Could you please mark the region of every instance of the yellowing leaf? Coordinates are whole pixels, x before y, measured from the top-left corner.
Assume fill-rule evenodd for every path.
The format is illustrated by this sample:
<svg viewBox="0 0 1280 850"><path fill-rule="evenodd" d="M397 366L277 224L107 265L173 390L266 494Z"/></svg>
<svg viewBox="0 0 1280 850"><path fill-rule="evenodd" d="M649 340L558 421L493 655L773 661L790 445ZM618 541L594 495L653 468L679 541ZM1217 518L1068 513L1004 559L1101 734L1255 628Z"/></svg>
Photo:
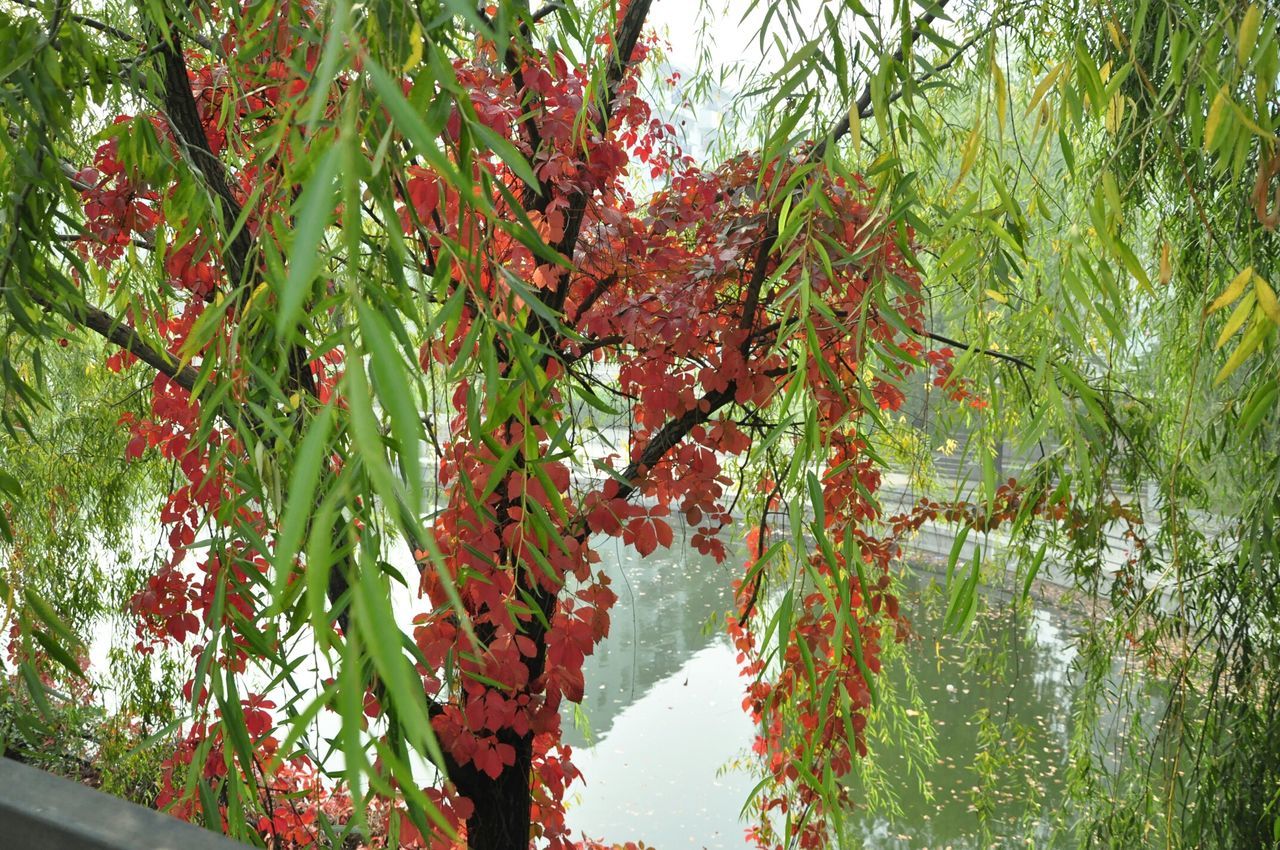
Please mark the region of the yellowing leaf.
<svg viewBox="0 0 1280 850"><path fill-rule="evenodd" d="M1118 134L1122 123L1125 109L1125 97L1117 90L1108 103L1107 110L1104 120L1106 129L1113 135Z"/></svg>
<svg viewBox="0 0 1280 850"><path fill-rule="evenodd" d="M1027 107L1026 114L1030 114L1058 78L1064 68L1064 63L1059 63L1045 75L1035 89Z"/></svg>
<svg viewBox="0 0 1280 850"><path fill-rule="evenodd" d="M1254 272L1253 276L1254 286L1258 304L1267 317L1275 324L1280 325L1280 303L1278 303L1276 294L1268 282Z"/></svg>
<svg viewBox="0 0 1280 850"><path fill-rule="evenodd" d="M980 148L981 138L979 132L979 128L975 126L966 141L964 147L960 170L956 180L957 185L964 179L973 166Z"/></svg>
<svg viewBox="0 0 1280 850"><path fill-rule="evenodd" d="M858 106L856 102L850 107L849 114L850 132L852 143L855 153L860 153L862 140L861 123L861 118Z"/></svg>
<svg viewBox="0 0 1280 850"><path fill-rule="evenodd" d="M1261 22L1261 7L1255 2L1250 5L1241 22L1239 29L1237 43L1237 57L1239 65L1243 67L1247 65L1255 46Z"/></svg>
<svg viewBox="0 0 1280 850"><path fill-rule="evenodd" d="M1258 347L1274 327L1266 321L1253 324L1238 348L1233 353L1213 381L1215 386L1221 383L1235 371Z"/></svg>
<svg viewBox="0 0 1280 850"><path fill-rule="evenodd" d="M412 28L409 38L410 44L410 51L409 55L401 69L403 73L407 73L416 67L422 61L424 54L424 40L422 28L419 22L415 21Z"/></svg>
<svg viewBox="0 0 1280 850"><path fill-rule="evenodd" d="M247 315L250 309L262 293L268 290L268 284L264 282L258 285L250 295L241 311L241 318Z"/></svg>
<svg viewBox="0 0 1280 850"><path fill-rule="evenodd" d="M1108 20L1107 25L1108 34L1113 44L1117 50L1124 50L1123 42L1120 33L1113 20Z"/></svg>
<svg viewBox="0 0 1280 850"><path fill-rule="evenodd" d="M1212 314L1233 302L1243 294L1246 286L1254 273L1253 267L1249 266L1237 275L1228 286L1208 308L1208 314Z"/></svg>
<svg viewBox="0 0 1280 850"><path fill-rule="evenodd" d="M1242 326L1252 313L1255 303L1254 293L1250 292L1241 300L1228 319L1217 339L1215 345L1215 351L1221 349L1225 344Z"/></svg>
<svg viewBox="0 0 1280 850"><path fill-rule="evenodd" d="M1007 100L1007 84L1002 71L997 63L993 61L992 66L997 114L998 126L1002 134L1006 120Z"/></svg>
<svg viewBox="0 0 1280 850"><path fill-rule="evenodd" d="M1008 304L1008 297L999 291L992 289L986 289L985 294L990 298L1002 304Z"/></svg>
<svg viewBox="0 0 1280 850"><path fill-rule="evenodd" d="M1232 114L1237 118L1256 134L1268 140L1274 140L1275 136L1274 134L1262 128L1246 111L1233 101L1231 104L1232 110Z"/></svg>
<svg viewBox="0 0 1280 850"><path fill-rule="evenodd" d="M1162 284L1168 284L1172 276L1171 255L1171 245L1167 239L1162 242L1159 271L1159 279Z"/></svg>
<svg viewBox="0 0 1280 850"><path fill-rule="evenodd" d="M1206 150L1210 150L1214 139L1224 116L1229 99L1227 93L1227 88L1224 84L1219 90L1215 96L1208 114L1204 132L1204 146Z"/></svg>

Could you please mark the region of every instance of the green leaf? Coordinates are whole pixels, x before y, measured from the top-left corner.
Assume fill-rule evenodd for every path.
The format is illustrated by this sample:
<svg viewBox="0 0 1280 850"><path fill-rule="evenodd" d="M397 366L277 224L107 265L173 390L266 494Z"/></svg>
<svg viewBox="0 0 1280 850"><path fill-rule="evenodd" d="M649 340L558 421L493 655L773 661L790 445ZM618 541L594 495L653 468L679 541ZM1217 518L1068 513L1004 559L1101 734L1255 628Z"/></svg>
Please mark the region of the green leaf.
<svg viewBox="0 0 1280 850"><path fill-rule="evenodd" d="M295 458L278 538L274 549L273 562L278 577L272 598L280 598L285 580L294 572L294 562L316 504L316 491L329 449L329 439L332 432L334 419L332 406L325 406L313 416Z"/></svg>
<svg viewBox="0 0 1280 850"><path fill-rule="evenodd" d="M409 508L415 516L420 513L423 493L423 473L420 448L426 439L422 416L414 402L414 389L405 368L402 356L392 342L389 325L383 317L363 300L358 300L357 306L362 342L369 353L369 365L376 384L377 397L390 421L391 432L396 441L400 467L406 482L409 496Z"/></svg>
<svg viewBox="0 0 1280 850"><path fill-rule="evenodd" d="M1021 594L1021 599L1025 601L1029 597L1032 586L1037 576L1044 559L1048 545L1047 539L1040 547L1027 568L1026 575L1024 579Z"/></svg>
<svg viewBox="0 0 1280 850"><path fill-rule="evenodd" d="M295 326L304 301L311 291L313 282L325 256L320 249L325 231L335 215L336 176L343 143L335 141L324 154L315 172L305 185L296 205L299 211L296 223L284 288L279 294L275 326L277 334L283 336Z"/></svg>
<svg viewBox="0 0 1280 850"><path fill-rule="evenodd" d="M531 166L518 149L508 140L497 134L480 121L469 123L469 127L491 151L495 154L523 181L536 191L540 191L540 184Z"/></svg>
<svg viewBox="0 0 1280 850"><path fill-rule="evenodd" d="M353 621L369 644L369 655L385 686L389 701L412 744L437 764L444 764L444 758L428 720L428 713L425 696L418 676L401 649L401 634L397 628L388 590L380 572L367 563L362 563L355 581L355 617Z"/></svg>
<svg viewBox="0 0 1280 850"><path fill-rule="evenodd" d="M442 150L438 143L438 133L432 132L418 111L405 98L400 87L400 83L391 77L371 58L365 57L364 69L396 126L431 167L450 184L461 189L470 186L471 180L465 180Z"/></svg>

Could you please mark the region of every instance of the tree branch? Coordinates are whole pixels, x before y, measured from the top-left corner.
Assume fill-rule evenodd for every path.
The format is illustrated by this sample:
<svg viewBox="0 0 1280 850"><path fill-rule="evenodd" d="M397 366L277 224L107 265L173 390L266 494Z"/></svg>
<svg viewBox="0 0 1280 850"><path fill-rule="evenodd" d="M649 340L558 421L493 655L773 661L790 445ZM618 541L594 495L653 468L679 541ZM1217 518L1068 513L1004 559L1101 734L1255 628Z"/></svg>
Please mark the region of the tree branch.
<svg viewBox="0 0 1280 850"><path fill-rule="evenodd" d="M595 123L595 130L602 138L606 135L618 88L622 80L652 4L652 0L632 0L613 37L614 50L606 75L606 85L599 118ZM565 219L564 233L556 249L571 262L580 236L589 200L585 193L575 192L570 197ZM558 312L562 310L567 296L571 274L566 270L562 274L556 290L554 303L549 306Z"/></svg>
<svg viewBox="0 0 1280 850"><path fill-rule="evenodd" d="M532 13L531 18L532 22L539 22L550 15L564 7L563 2L549 2L537 10Z"/></svg>
<svg viewBox="0 0 1280 850"><path fill-rule="evenodd" d="M542 135L532 107L534 93L526 86L521 65L521 58L517 55L516 40L513 36L502 53L503 63L521 100L522 116L517 119L517 124L525 136L530 152L530 166L535 166L538 153L542 145ZM541 212L545 210L551 199L547 187L522 181L521 204L527 210L536 209ZM519 28L520 37L528 40L531 36L531 30L527 23L522 23ZM520 8L528 14L528 0L521 0ZM526 97L530 100L529 109L523 102ZM530 13L532 21L537 21L536 13ZM487 16L482 10L481 17L488 22Z"/></svg>
<svg viewBox="0 0 1280 850"><path fill-rule="evenodd" d="M222 254L236 303L241 304L249 297L250 287L242 287L250 268L253 239L246 224L240 222L243 209L230 188L226 167L212 149L197 109L181 47L181 34L175 24L170 30L167 42L162 38L157 47L162 60L164 74L163 96L164 110L183 148L211 191L217 196L227 237L231 240ZM308 365L310 356L301 344L292 344L286 353L292 386L314 395L314 380ZM206 298L213 300L212 292Z"/></svg>
<svg viewBox="0 0 1280 850"><path fill-rule="evenodd" d="M778 236L778 217L770 215L766 223L764 235L757 252L755 263L744 301L743 312L739 326L747 332L742 342L742 352L745 356L750 347L761 290L768 275L767 271L769 255L772 251Z"/></svg>
<svg viewBox="0 0 1280 850"><path fill-rule="evenodd" d="M140 40L127 32L98 20L81 14L71 13L65 15L66 19L102 32L126 43L133 44L138 44ZM42 11L41 5L31 0L9 0L17 5L37 11Z"/></svg>
<svg viewBox="0 0 1280 850"><path fill-rule="evenodd" d="M581 320L595 303L618 279L618 275L615 271L598 280L592 290L579 305L574 320L575 324Z"/></svg>
<svg viewBox="0 0 1280 850"><path fill-rule="evenodd" d="M179 365L171 355L148 344L134 328L121 320L100 309L88 304L78 307L52 301L39 294L33 292L29 295L39 305L91 330L149 365L189 392L194 388L199 372L192 367Z"/></svg>
<svg viewBox="0 0 1280 850"><path fill-rule="evenodd" d="M900 45L892 55L892 61L901 62L904 56L904 46L913 45L931 23L939 17L949 0L936 0L934 7L922 15L914 24L906 45ZM846 113L822 141L816 145L810 157L811 160L821 159L829 145L837 142L851 130L851 119ZM870 117L874 110L872 102L872 87L869 79L853 106L860 118ZM891 102L901 97L901 88L888 100Z"/></svg>
<svg viewBox="0 0 1280 850"><path fill-rule="evenodd" d="M629 482L622 485L616 497L626 499L637 489L643 473L656 465L670 449L676 445L697 426L708 421L714 413L732 401L736 393L736 382L731 382L725 389L706 393L691 410L685 412L682 416L669 420L650 440L638 458L632 461L620 475Z"/></svg>
<svg viewBox="0 0 1280 850"><path fill-rule="evenodd" d="M161 59L163 75L163 110L183 150L194 167L217 198L227 237L231 240L222 256L233 287L244 282L252 246L252 238L246 227L238 225L242 210L229 185L225 166L214 153L204 130L194 98L181 45L181 34L175 25L156 47Z"/></svg>
<svg viewBox="0 0 1280 850"><path fill-rule="evenodd" d="M950 346L976 352L1011 363L1023 369L1034 369L1033 365L1023 358L995 350L985 348L969 343L959 341L931 331L922 331L919 335Z"/></svg>

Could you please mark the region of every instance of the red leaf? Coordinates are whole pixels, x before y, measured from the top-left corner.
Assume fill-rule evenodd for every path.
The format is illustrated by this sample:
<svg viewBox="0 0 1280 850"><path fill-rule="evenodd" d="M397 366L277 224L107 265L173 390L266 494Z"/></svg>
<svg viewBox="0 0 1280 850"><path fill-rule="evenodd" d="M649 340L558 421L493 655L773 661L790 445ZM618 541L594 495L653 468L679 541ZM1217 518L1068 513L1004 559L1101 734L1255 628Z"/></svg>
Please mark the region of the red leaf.
<svg viewBox="0 0 1280 850"><path fill-rule="evenodd" d="M654 519L652 522L655 528L657 540L660 545L665 548L669 548L673 542L673 532L670 526L664 521L660 519Z"/></svg>
<svg viewBox="0 0 1280 850"><path fill-rule="evenodd" d="M654 521L640 520L636 524L636 532L635 547L641 556L647 556L656 550L658 539ZM668 528L668 536L671 530Z"/></svg>

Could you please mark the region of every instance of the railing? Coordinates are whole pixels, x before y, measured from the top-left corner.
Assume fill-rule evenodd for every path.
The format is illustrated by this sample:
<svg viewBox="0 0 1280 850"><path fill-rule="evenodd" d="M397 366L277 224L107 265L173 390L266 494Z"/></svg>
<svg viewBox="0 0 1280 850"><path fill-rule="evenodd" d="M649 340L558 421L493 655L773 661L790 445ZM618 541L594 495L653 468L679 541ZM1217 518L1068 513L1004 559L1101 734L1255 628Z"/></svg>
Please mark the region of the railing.
<svg viewBox="0 0 1280 850"><path fill-rule="evenodd" d="M244 850L245 845L164 814L128 802L77 783L7 759L0 759L0 850Z"/></svg>

